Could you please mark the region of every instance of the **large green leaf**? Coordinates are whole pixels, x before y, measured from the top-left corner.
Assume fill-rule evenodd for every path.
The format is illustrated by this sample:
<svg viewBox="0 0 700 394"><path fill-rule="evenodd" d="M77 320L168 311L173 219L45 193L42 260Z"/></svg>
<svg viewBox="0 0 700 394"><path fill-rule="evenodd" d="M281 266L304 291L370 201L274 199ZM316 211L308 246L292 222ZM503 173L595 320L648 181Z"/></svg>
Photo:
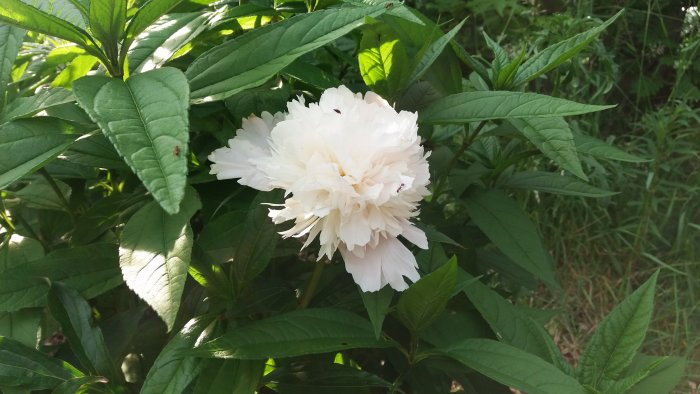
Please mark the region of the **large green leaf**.
<svg viewBox="0 0 700 394"><path fill-rule="evenodd" d="M25 30L14 26L0 24L0 110L3 108L5 100L5 93L11 78L12 67L22 45L22 42L26 32Z"/></svg>
<svg viewBox="0 0 700 394"><path fill-rule="evenodd" d="M580 178L587 180L586 176L583 172L574 141L573 136L568 124L563 118L557 117L550 118L528 118L510 119L510 123L516 128L543 153L563 168Z"/></svg>
<svg viewBox="0 0 700 394"><path fill-rule="evenodd" d="M414 331L418 331L426 327L436 319L444 310L449 300L453 295L453 291L457 282L457 260L453 256L448 262L433 272L423 277L417 282L412 285L403 293L399 299L397 307L398 316L408 328Z"/></svg>
<svg viewBox="0 0 700 394"><path fill-rule="evenodd" d="M539 52L531 57L520 66L513 82L515 86L526 83L531 80L553 69L572 57L583 49L619 17L624 12L624 8L604 23L596 27L553 45Z"/></svg>
<svg viewBox="0 0 700 394"><path fill-rule="evenodd" d="M190 355L188 351L206 338L205 329L212 319L199 317L191 320L171 339L158 356L146 377L140 392L142 394L179 393L183 392L199 373L202 369L202 360Z"/></svg>
<svg viewBox="0 0 700 394"><path fill-rule="evenodd" d="M111 59L117 61L118 57L119 43L125 27L127 7L127 0L91 0L89 10L89 23L91 32L100 42L103 48Z"/></svg>
<svg viewBox="0 0 700 394"><path fill-rule="evenodd" d="M614 107L583 104L563 99L532 93L501 91L476 91L454 94L443 98L436 101L419 113L419 121L426 123L466 123L494 119L509 119L543 117L556 117L576 115L599 111Z"/></svg>
<svg viewBox="0 0 700 394"><path fill-rule="evenodd" d="M500 190L493 189L491 190L477 190L467 195L465 199L466 209L473 221L500 250L514 262L546 283L551 286L557 286L554 276L552 260L538 236L536 227L519 206Z"/></svg>
<svg viewBox="0 0 700 394"><path fill-rule="evenodd" d="M204 53L191 64L186 73L190 83L192 100L197 103L224 99L246 89L261 85L296 59L305 54L331 42L363 24L367 16L376 17L387 10L381 5L368 7L333 9L325 10L297 16L269 25L254 30L220 45Z"/></svg>
<svg viewBox="0 0 700 394"><path fill-rule="evenodd" d="M129 73L138 73L148 71L160 67L172 57L176 52L202 32L207 27L206 22L211 14L194 12L195 13L183 13L164 15L137 37L129 49Z"/></svg>
<svg viewBox="0 0 700 394"><path fill-rule="evenodd" d="M444 353L467 366L501 383L518 389L529 394L586 394L587 392L575 379L538 357L506 344L486 339L468 339L443 349Z"/></svg>
<svg viewBox="0 0 700 394"><path fill-rule="evenodd" d="M42 11L20 0L3 0L2 8L0 6L0 20L26 29L42 33L74 42L92 51L98 51L97 47L91 40L90 36L82 29L68 22L61 18Z"/></svg>
<svg viewBox="0 0 700 394"><path fill-rule="evenodd" d="M73 352L83 366L93 374L97 374L114 379L118 376L107 349L101 330L93 323L92 309L76 290L70 288L60 283L52 283L48 296L48 306L53 317L60 323L63 333L67 338Z"/></svg>
<svg viewBox="0 0 700 394"><path fill-rule="evenodd" d="M376 339L370 322L349 312L337 309L304 309L278 315L243 326L232 328L228 333L205 344L198 348L198 354L221 358L250 359L263 359L281 357L291 357L308 354L324 353L354 348L365 348L388 347L388 343Z"/></svg>
<svg viewBox="0 0 700 394"><path fill-rule="evenodd" d="M581 134L575 134L574 139L577 151L582 154L589 155L597 158L635 163L646 162L650 160L630 154L618 148L596 138Z"/></svg>
<svg viewBox="0 0 700 394"><path fill-rule="evenodd" d="M398 36L387 24L377 24L364 29L360 43L358 57L360 73L366 85L372 90L382 96L391 100L403 89L410 76L409 60L403 43Z"/></svg>
<svg viewBox="0 0 700 394"><path fill-rule="evenodd" d="M43 91L33 96L17 98L7 105L0 117L0 123L4 123L16 119L30 117L41 111L60 105L76 101L72 93L68 90L60 88L55 88Z"/></svg>
<svg viewBox="0 0 700 394"><path fill-rule="evenodd" d="M571 368L562 357L556 345L545 329L493 290L479 281L475 281L464 287L464 292L499 339L501 341L537 356L555 365L567 373Z"/></svg>
<svg viewBox="0 0 700 394"><path fill-rule="evenodd" d="M538 191L564 195L588 197L605 197L617 194L617 192L612 192L607 190L601 189L573 178L558 174L538 171L524 171L512 175L506 182L506 186L513 188Z"/></svg>
<svg viewBox="0 0 700 394"><path fill-rule="evenodd" d="M8 338L0 336L0 387L16 387L26 390L34 390L51 389L70 379L83 376L82 373L69 364L36 350L23 345L18 342Z"/></svg>
<svg viewBox="0 0 700 394"><path fill-rule="evenodd" d="M150 0L139 9L127 27L121 50L122 56L125 55L136 37L162 16L179 4L183 0Z"/></svg>
<svg viewBox="0 0 700 394"><path fill-rule="evenodd" d="M29 307L43 306L49 287L49 283L45 278L51 281L60 281L74 289L78 290L84 298L89 299L101 294L121 284L122 280L118 264L117 246L110 244L92 244L90 245L57 250L33 262L4 271L0 277L0 312L10 312Z"/></svg>
<svg viewBox="0 0 700 394"><path fill-rule="evenodd" d="M56 119L46 118L35 118L12 121L0 126L0 189L5 188L17 180L35 171L54 159L71 145L78 136L68 123Z"/></svg>
<svg viewBox="0 0 700 394"><path fill-rule="evenodd" d="M603 379L615 380L620 378L630 364L644 340L653 312L655 288L658 272L636 290L621 303L600 323L583 352L577 364L577 375L582 383L597 388Z"/></svg>
<svg viewBox="0 0 700 394"><path fill-rule="evenodd" d="M128 164L163 208L170 214L177 213L183 196L186 182L189 132L188 111L188 84L182 72L173 68L163 68L132 76L126 81L99 76L93 76L82 78L74 82L73 91L79 103L99 126Z"/></svg>
<svg viewBox="0 0 700 394"><path fill-rule="evenodd" d="M193 214L202 207L195 190L189 188L178 214L169 215L154 202L147 203L129 219L122 233L120 245L120 265L126 284L149 305L153 308L166 323L168 330L172 329L179 307L191 257L193 237L189 221Z"/></svg>

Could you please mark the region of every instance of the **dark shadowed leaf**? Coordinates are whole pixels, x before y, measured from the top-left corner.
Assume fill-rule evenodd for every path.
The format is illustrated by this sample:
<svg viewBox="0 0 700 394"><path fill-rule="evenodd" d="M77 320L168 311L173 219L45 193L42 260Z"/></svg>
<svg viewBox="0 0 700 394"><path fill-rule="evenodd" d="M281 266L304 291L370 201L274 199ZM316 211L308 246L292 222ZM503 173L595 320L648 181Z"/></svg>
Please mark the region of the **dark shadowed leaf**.
<svg viewBox="0 0 700 394"><path fill-rule="evenodd" d="M72 350L83 366L93 374L97 374L114 379L118 376L117 371L106 348L102 332L93 322L92 310L89 304L82 298L78 292L57 282L51 285L48 296L48 305L52 315L61 325L63 333L67 338Z"/></svg>
<svg viewBox="0 0 700 394"><path fill-rule="evenodd" d="M557 286L553 270L553 264L538 235L536 227L521 208L502 191L495 189L491 190L476 190L465 198L467 211L474 222L499 249L514 262L529 272L541 279L550 286Z"/></svg>

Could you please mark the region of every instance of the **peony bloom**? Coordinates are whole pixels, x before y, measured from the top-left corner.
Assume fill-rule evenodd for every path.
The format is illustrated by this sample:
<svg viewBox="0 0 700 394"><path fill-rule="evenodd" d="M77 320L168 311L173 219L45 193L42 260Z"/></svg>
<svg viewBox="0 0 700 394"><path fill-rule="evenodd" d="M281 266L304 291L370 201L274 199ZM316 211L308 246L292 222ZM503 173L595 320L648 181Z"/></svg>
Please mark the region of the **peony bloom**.
<svg viewBox="0 0 700 394"><path fill-rule="evenodd" d="M308 237L303 248L318 237L320 244L319 260L323 255L331 258L338 249L344 260L346 269L363 291L376 291L388 284L397 291L407 289L404 276L414 282L419 279L415 257L396 237L400 236L424 250L428 246L425 234L409 221L416 216L418 203L428 194L429 172L426 157L417 133L417 114L409 112L397 112L383 99L374 93L356 94L343 86L326 90L318 103L306 106L302 97L288 104L288 115L263 113L262 118L252 117L245 119L235 138L231 139L228 146L215 151L208 157L213 163L211 172L220 179L239 178L239 183L265 191L278 188L285 190L286 202L271 209L269 215L276 224L293 220L294 226L280 233L285 237Z"/></svg>

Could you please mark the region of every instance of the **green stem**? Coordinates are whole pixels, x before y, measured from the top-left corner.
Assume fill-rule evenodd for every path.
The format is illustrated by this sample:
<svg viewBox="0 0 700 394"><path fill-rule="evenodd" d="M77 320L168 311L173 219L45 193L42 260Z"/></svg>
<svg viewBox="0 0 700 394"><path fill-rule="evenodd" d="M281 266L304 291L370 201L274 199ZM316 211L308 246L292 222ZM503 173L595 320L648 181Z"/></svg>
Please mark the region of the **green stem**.
<svg viewBox="0 0 700 394"><path fill-rule="evenodd" d="M453 157L448 165L447 169L444 176L437 181L435 189L434 189L430 204L431 207L435 205L438 198L441 193L447 179L449 175L463 154L476 139L482 128L485 126L486 122L481 121L474 131L474 132L466 136L459 149L457 153Z"/></svg>
<svg viewBox="0 0 700 394"><path fill-rule="evenodd" d="M75 222L75 217L69 202L64 195L53 178L48 172L45 168L41 168L38 172L42 175L57 196L67 211L70 216L72 221Z"/></svg>
<svg viewBox="0 0 700 394"><path fill-rule="evenodd" d="M15 227L11 220L7 215L5 211L5 207L4 202L1 197L0 200L0 218L4 224L3 225L4 228L6 228L8 233L12 233L15 231Z"/></svg>
<svg viewBox="0 0 700 394"><path fill-rule="evenodd" d="M300 301L299 305L299 309L305 309L309 304L314 295L322 274L323 270L325 267L326 263L322 262L316 262L315 264L314 270Z"/></svg>

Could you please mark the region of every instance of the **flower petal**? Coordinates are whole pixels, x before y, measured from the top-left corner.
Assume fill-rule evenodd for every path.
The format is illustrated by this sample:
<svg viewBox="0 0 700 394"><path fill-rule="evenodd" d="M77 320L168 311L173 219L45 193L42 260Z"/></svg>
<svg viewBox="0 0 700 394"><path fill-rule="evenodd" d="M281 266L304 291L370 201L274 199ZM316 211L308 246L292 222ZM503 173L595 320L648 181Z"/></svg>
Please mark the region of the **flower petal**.
<svg viewBox="0 0 700 394"><path fill-rule="evenodd" d="M420 278L415 257L397 238L390 237L382 240L373 248L367 246L364 250L364 256L360 257L356 254L347 250L344 246L339 248L343 257L346 269L364 292L378 291L387 284L399 292L409 287L403 278L406 277L415 283Z"/></svg>

